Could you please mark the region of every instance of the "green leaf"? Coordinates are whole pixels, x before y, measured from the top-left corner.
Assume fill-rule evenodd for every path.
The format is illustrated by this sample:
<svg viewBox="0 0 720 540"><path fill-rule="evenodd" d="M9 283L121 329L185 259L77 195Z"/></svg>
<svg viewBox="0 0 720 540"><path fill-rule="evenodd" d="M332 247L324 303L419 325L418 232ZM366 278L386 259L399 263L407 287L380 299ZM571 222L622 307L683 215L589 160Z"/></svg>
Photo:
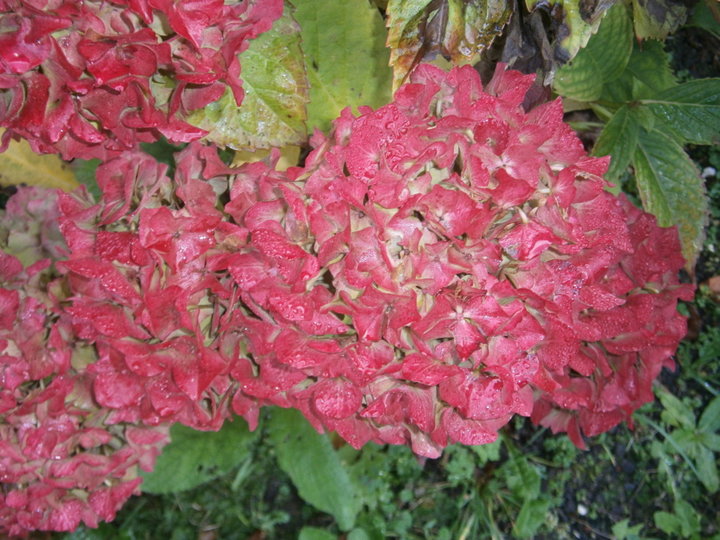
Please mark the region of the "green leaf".
<svg viewBox="0 0 720 540"><path fill-rule="evenodd" d="M298 536L298 540L336 540L338 536L323 529L315 527L311 527L307 526L302 528Z"/></svg>
<svg viewBox="0 0 720 540"><path fill-rule="evenodd" d="M187 122L209 131L204 139L217 145L240 149L277 147L302 143L306 137L306 106L309 91L300 42L300 28L291 16L287 4L283 16L274 23L272 29L251 41L248 49L240 55L241 73L245 95L240 108L229 89L218 101L188 115Z"/></svg>
<svg viewBox="0 0 720 540"><path fill-rule="evenodd" d="M633 12L633 18L636 37L641 40L649 38L660 39L664 39L682 25L686 19L687 15L687 9L682 0L632 0Z"/></svg>
<svg viewBox="0 0 720 540"><path fill-rule="evenodd" d="M686 26L693 26L701 28L720 38L720 8L717 4L716 0L701 0L695 4Z"/></svg>
<svg viewBox="0 0 720 540"><path fill-rule="evenodd" d="M661 41L652 40L635 44L626 69L636 80L633 96L636 99L647 97L654 92L660 92L676 85L675 77L670 66L670 59Z"/></svg>
<svg viewBox="0 0 720 540"><path fill-rule="evenodd" d="M625 105L616 112L603 128L597 140L592 153L596 156L613 156L606 177L611 182L616 182L620 176L627 168L636 149L640 127L639 123L629 107Z"/></svg>
<svg viewBox="0 0 720 540"><path fill-rule="evenodd" d="M718 476L717 461L716 463L715 455L712 450L703 446L699 446L697 449L697 454L695 461L696 467L699 474L698 477L707 490L711 493L716 493L720 485L720 480Z"/></svg>
<svg viewBox="0 0 720 540"><path fill-rule="evenodd" d="M508 487L515 495L523 499L530 499L534 498L540 493L541 477L537 469L529 463L527 459L518 455L514 455L503 467Z"/></svg>
<svg viewBox="0 0 720 540"><path fill-rule="evenodd" d="M500 452L502 445L502 440L498 438L497 440L492 443L481 445L467 447L478 456L479 460L476 466L482 466L491 461L498 461L500 458Z"/></svg>
<svg viewBox="0 0 720 540"><path fill-rule="evenodd" d="M698 424L698 429L703 432L712 433L720 430L720 396L716 396L706 407L700 417Z"/></svg>
<svg viewBox="0 0 720 540"><path fill-rule="evenodd" d="M681 527L680 520L673 514L663 511L658 511L653 514L655 526L668 535L675 535L680 533Z"/></svg>
<svg viewBox="0 0 720 540"><path fill-rule="evenodd" d="M630 527L630 520L626 518L616 523L612 527L612 533L616 540L639 540L639 536L643 526L642 524L637 524Z"/></svg>
<svg viewBox="0 0 720 540"><path fill-rule="evenodd" d="M386 33L383 20L378 10L365 1L349 0L339 0L320 2L313 0L295 0L296 11L295 16L301 27L302 44L310 87L310 102L308 106L308 132L316 127L326 132L333 121L346 106L357 108L360 104L378 108L391 100L392 72L388 65L389 53L385 46Z"/></svg>
<svg viewBox="0 0 720 540"><path fill-rule="evenodd" d="M618 4L609 9L603 20L597 33L591 37L585 48L581 49L572 61L558 70L554 82L554 88L561 95L580 101L595 101L601 96L604 84L617 78L621 75L627 64L632 50L632 35L630 19L624 4Z"/></svg>
<svg viewBox="0 0 720 540"><path fill-rule="evenodd" d="M89 193L95 197L95 200L99 200L101 193L99 186L96 179L96 170L102 161L99 159L92 159L88 160L78 159L74 159L70 165L71 168L77 180L80 184L85 185Z"/></svg>
<svg viewBox="0 0 720 540"><path fill-rule="evenodd" d="M683 141L698 144L712 144L720 141L720 78L693 80L663 91L652 99L644 99L641 103L651 111L668 131L675 134Z"/></svg>
<svg viewBox="0 0 720 540"><path fill-rule="evenodd" d="M362 505L359 489L353 482L327 437L317 433L303 417L299 411L279 408L273 410L268 430L277 455L279 467L289 475L297 489L300 497L320 510L331 514L344 532L352 529Z"/></svg>
<svg viewBox="0 0 720 540"><path fill-rule="evenodd" d="M674 512L677 517L681 535L686 538L691 536L700 532L700 521L697 512L690 503L684 500L680 499L675 501L674 506Z"/></svg>
<svg viewBox="0 0 720 540"><path fill-rule="evenodd" d="M674 139L658 131L647 131L641 128L638 139L638 143L633 160L638 190L645 210L655 215L661 226L678 225L683 252L688 268L692 268L703 244L704 230L708 208L708 203L705 193L704 183L694 163Z"/></svg>
<svg viewBox="0 0 720 540"><path fill-rule="evenodd" d="M684 427L694 431L696 423L696 418L691 408L663 387L658 387L657 396L661 402L664 408L662 415L664 421L676 427Z"/></svg>
<svg viewBox="0 0 720 540"><path fill-rule="evenodd" d="M715 452L720 452L720 435L703 431L698 434L698 439L700 443L709 449Z"/></svg>
<svg viewBox="0 0 720 540"><path fill-rule="evenodd" d="M144 492L159 494L176 492L192 488L219 476L227 472L243 460L256 436L256 432L250 432L244 420L236 418L232 421L227 421L219 432L201 432L179 424L174 425L170 431L171 443L166 446L157 460L154 471L150 473L142 473L144 480L141 487Z"/></svg>
<svg viewBox="0 0 720 540"><path fill-rule="evenodd" d="M521 538L529 538L533 537L539 528L545 521L551 502L549 498L545 497L526 499L523 504L516 520L513 526L514 537Z"/></svg>
<svg viewBox="0 0 720 540"><path fill-rule="evenodd" d="M386 11L388 29L387 46L391 48L390 62L393 67L393 88L396 89L406 78L408 73L422 60L433 57L439 53L448 58L455 64L475 64L482 54L502 32L512 13L511 4L503 0L389 0Z"/></svg>

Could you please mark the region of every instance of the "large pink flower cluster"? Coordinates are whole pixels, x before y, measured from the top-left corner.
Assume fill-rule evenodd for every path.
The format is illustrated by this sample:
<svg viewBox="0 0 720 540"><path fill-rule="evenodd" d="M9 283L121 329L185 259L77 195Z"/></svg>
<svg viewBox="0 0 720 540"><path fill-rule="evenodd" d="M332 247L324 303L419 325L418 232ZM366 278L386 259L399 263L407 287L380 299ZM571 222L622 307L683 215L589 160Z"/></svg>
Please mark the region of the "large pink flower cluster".
<svg viewBox="0 0 720 540"><path fill-rule="evenodd" d="M305 166L281 174L262 162L231 170L210 149L193 144L178 156L174 181L149 157L131 153L101 166L97 176L105 198L98 204L78 194L61 199L62 227L72 254L62 265L74 293L69 312L77 335L96 346L100 359L90 367L99 404L116 410L117 420L150 423L177 421L207 430L219 426L231 408L254 424L261 404L299 408L318 429L333 429L355 446L371 441L411 445L418 454L436 457L447 443L486 444L517 413L570 435L576 444L627 419L635 408L652 398L650 384L684 335L685 321L675 310L677 299L690 296L692 288L678 283L677 272L683 263L675 230L659 229L651 217L604 190L607 159L590 158L563 119L559 100L525 111L522 104L533 78L501 69L485 90L476 72L467 67L447 73L425 65L397 94L393 103L355 118L347 110L336 122L332 138L317 135Z"/></svg>
<svg viewBox="0 0 720 540"><path fill-rule="evenodd" d="M356 448L370 441L410 445L417 454L436 458L447 443L489 443L515 414L569 435L576 444L627 419L638 406L652 399L651 384L685 333L685 320L676 311L677 300L691 297L692 288L677 281L682 261L676 230L659 228L652 217L604 190L607 159L590 158L563 119L559 100L526 110L523 103L534 78L500 68L485 89L473 68L445 71L421 65L391 103L377 110L344 111L329 138L317 133L305 165L281 173L263 161L234 168L221 161L215 150L194 142L177 155L174 178L153 158L132 150L99 166L96 177L104 196L97 202L84 191L61 195L55 211L68 251L56 252L52 241L37 241L41 253L60 259L33 290L31 272L44 273L48 263L12 271L6 269L2 326L5 351L2 418L10 427L3 435L22 465L60 490L75 484L92 493L106 493L83 476L91 465L116 479L117 503L137 486L123 467L150 463L166 425L175 421L200 429L216 429L235 412L256 426L260 406L297 407L318 430L334 430ZM91 494L72 519L109 519L117 506L96 507ZM6 488L3 496L19 508L44 499L53 508L76 508L50 495L29 499ZM52 469L54 452L77 468ZM37 431L41 445L22 435L23 422ZM31 233L54 239L47 224ZM9 485L26 485L16 475L1 479ZM62 522L36 521L38 527L53 528Z"/></svg>
<svg viewBox="0 0 720 540"><path fill-rule="evenodd" d="M282 13L283 0L197 0L178 2L166 0L0 0L0 126L5 127L4 142L14 135L26 138L37 153L61 153L65 159L98 157L103 159L163 135L172 141L185 142L201 137L205 132L183 121L185 114L218 100L229 87L239 105L243 98L238 54L247 48L250 40L268 29Z"/></svg>
<svg viewBox="0 0 720 540"><path fill-rule="evenodd" d="M0 417L0 531L12 536L23 535L32 530L72 531L82 522L95 527L100 520L110 520L130 495L139 491L138 467L151 471L156 456L167 441L167 426L149 427L107 421L109 411L99 407L92 393L91 379L84 372L85 365L94 362L95 352L86 344L76 339L60 304L64 295L63 286L57 279L52 260L65 251L57 226L57 206L53 194L34 188L24 188L9 202L0 224L4 248L0 256Z"/></svg>

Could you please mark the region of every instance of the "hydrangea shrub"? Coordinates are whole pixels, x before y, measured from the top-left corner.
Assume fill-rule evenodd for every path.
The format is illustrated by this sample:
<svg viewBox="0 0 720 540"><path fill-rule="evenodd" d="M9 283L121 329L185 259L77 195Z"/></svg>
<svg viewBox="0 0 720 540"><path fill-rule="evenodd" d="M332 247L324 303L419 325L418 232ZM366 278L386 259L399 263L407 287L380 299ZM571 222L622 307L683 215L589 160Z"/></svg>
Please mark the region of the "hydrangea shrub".
<svg viewBox="0 0 720 540"><path fill-rule="evenodd" d="M35 261L4 254L2 300L2 427L4 511L0 526L13 534L32 529L63 530L108 519L138 486L137 466L150 468L171 423L178 422L199 429L217 429L235 413L255 428L262 405L298 408L318 430L334 430L356 449L369 442L407 444L419 455L436 458L448 443L483 444L497 439L498 430L517 414L569 436L575 444L631 418L632 411L652 399L651 384L663 366L672 366L672 355L685 331L685 319L676 311L677 300L691 298L692 288L677 281L682 259L676 230L658 228L653 217L605 190L608 159L588 157L577 137L563 121L560 100L533 106L528 96L534 78L500 67L487 86L470 66L446 72L421 64L386 107L341 113L329 137L316 132L305 165L280 172L272 160L230 167L211 148L194 141L176 156L175 175L148 155L132 150L120 153L97 168L100 201L81 190L44 202L45 224L32 230ZM22 189L7 209L5 237L30 228L38 198ZM93 483L97 473L109 477L109 485Z"/></svg>

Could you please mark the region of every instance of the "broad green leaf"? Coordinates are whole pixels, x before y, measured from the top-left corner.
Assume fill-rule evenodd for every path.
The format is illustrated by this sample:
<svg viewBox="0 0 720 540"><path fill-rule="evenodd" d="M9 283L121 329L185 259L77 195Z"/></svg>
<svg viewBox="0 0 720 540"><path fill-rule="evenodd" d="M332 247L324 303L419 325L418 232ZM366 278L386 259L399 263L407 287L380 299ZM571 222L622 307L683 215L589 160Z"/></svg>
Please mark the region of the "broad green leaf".
<svg viewBox="0 0 720 540"><path fill-rule="evenodd" d="M706 407L700 417L698 424L698 429L704 432L711 433L720 430L720 396L716 396Z"/></svg>
<svg viewBox="0 0 720 540"><path fill-rule="evenodd" d="M427 57L434 57L438 52L456 64L474 64L501 33L512 12L511 4L503 0L389 0L386 11L388 31L387 46L391 48L390 62L393 67L393 89L399 87L413 68Z"/></svg>
<svg viewBox="0 0 720 540"><path fill-rule="evenodd" d="M648 131L640 129L638 143L633 160L638 190L645 210L655 215L662 226L678 225L683 253L688 268L693 268L696 258L702 247L708 206L703 179L700 177L698 169L682 148L673 138L658 131Z"/></svg>
<svg viewBox="0 0 720 540"><path fill-rule="evenodd" d="M336 540L338 536L323 529L307 526L302 528L298 536L298 540Z"/></svg>
<svg viewBox="0 0 720 540"><path fill-rule="evenodd" d="M657 390L657 396L661 402L664 408L662 415L664 421L676 427L684 427L693 430L696 424L696 418L691 408L671 393L663 388Z"/></svg>
<svg viewBox="0 0 720 540"><path fill-rule="evenodd" d="M554 11L560 7L562 22L554 31L557 36L561 36L559 42L554 44L554 57L567 61L573 59L577 54L579 50L587 45L588 41L597 31L603 16L608 8L614 4L616 0L611 0L603 2L584 2L580 0L526 0L526 6L529 12L539 7L553 6L553 20L557 17Z"/></svg>
<svg viewBox="0 0 720 540"><path fill-rule="evenodd" d="M157 460L154 471L150 473L143 473L144 480L141 489L146 492L157 494L170 493L190 489L225 473L246 458L250 445L256 437L256 432L250 432L244 420L236 418L232 421L227 421L219 432L201 432L179 424L174 425L170 430L171 443L166 446Z"/></svg>
<svg viewBox="0 0 720 540"><path fill-rule="evenodd" d="M700 446L697 450L697 455L695 459L695 464L699 474L698 477L707 490L711 493L716 493L720 485L720 480L718 476L717 462L713 451L706 447Z"/></svg>
<svg viewBox="0 0 720 540"><path fill-rule="evenodd" d="M312 133L313 127L327 132L333 119L339 116L340 111L347 106L356 108L362 104L377 108L391 100L392 72L388 65L389 53L385 46L386 33L383 20L378 10L365 1L351 0L339 0L319 2L315 0L293 0L296 8L295 17L301 27L302 45L310 88L310 102L308 106L308 131Z"/></svg>
<svg viewBox="0 0 720 540"><path fill-rule="evenodd" d="M657 39L664 39L683 24L687 16L687 8L682 0L632 0L634 28L636 37L641 40L650 38Z"/></svg>
<svg viewBox="0 0 720 540"><path fill-rule="evenodd" d="M352 529L356 518L362 506L362 501L358 487L354 484L327 437L316 432L297 410L275 408L272 413L269 424L269 432L277 457L280 468L289 475L297 489L300 497L320 510L331 514L344 532Z"/></svg>
<svg viewBox="0 0 720 540"><path fill-rule="evenodd" d="M627 168L633 156L637 143L640 125L628 105L623 105L607 123L602 130L593 149L593 156L604 156L611 155L611 162L606 177L610 182L616 182L620 176Z"/></svg>
<svg viewBox="0 0 720 540"><path fill-rule="evenodd" d="M525 500L521 508L513 527L514 538L530 538L534 536L538 529L545 521L551 501L546 497L540 497Z"/></svg>
<svg viewBox="0 0 720 540"><path fill-rule="evenodd" d="M632 50L632 35L630 19L624 4L618 4L609 9L603 20L597 33L591 37L585 48L581 49L570 63L559 69L554 80L554 88L560 94L579 101L595 101L601 96L604 84L617 78L621 75L627 64Z"/></svg>
<svg viewBox="0 0 720 540"><path fill-rule="evenodd" d="M13 141L9 143L7 150L0 154L0 185L6 186L11 185L30 185L51 188L58 188L68 192L75 189L79 184L69 166L57 156L52 154L40 155L36 154L25 140Z"/></svg>
<svg viewBox="0 0 720 540"><path fill-rule="evenodd" d="M217 145L240 149L278 147L290 144L301 144L306 138L306 106L309 91L300 42L300 29L286 8L283 16L274 23L272 29L251 41L248 49L240 55L241 73L245 95L239 108L229 90L217 101L197 111L193 111L186 119L189 123L209 131L204 139Z"/></svg>
<svg viewBox="0 0 720 540"><path fill-rule="evenodd" d="M693 80L668 89L658 94L652 99L642 100L642 104L650 110L658 119L663 124L663 128L677 135L682 141L697 144L712 144L720 141L720 78Z"/></svg>

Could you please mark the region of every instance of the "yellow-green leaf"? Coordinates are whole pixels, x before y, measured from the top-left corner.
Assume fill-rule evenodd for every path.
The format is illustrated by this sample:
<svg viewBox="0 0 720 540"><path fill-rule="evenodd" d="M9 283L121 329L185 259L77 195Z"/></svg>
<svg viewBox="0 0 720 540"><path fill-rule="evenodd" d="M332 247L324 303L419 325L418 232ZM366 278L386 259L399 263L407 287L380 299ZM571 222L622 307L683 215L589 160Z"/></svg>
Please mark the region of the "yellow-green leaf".
<svg viewBox="0 0 720 540"><path fill-rule="evenodd" d="M52 154L42 155L36 154L25 140L11 141L8 148L4 153L0 153L0 185L6 186L11 185L32 185L50 188L57 188L67 191L73 190L79 185L68 165L57 156Z"/></svg>
<svg viewBox="0 0 720 540"><path fill-rule="evenodd" d="M302 143L306 137L306 104L308 100L308 85L300 42L300 28L290 14L290 9L286 6L283 16L274 23L272 29L251 41L248 49L240 55L241 75L245 96L240 107L236 105L233 95L228 89L218 101L188 115L187 122L207 130L206 141L236 149L264 148Z"/></svg>
<svg viewBox="0 0 720 540"><path fill-rule="evenodd" d="M392 71L389 67L389 52L385 46L386 32L379 10L365 1L351 0L336 0L319 2L315 0L295 0L296 11L295 16L301 27L302 45L310 87L310 102L308 106L308 132L316 128L326 131L342 109L348 106L356 108L362 104L377 108L391 100Z"/></svg>
<svg viewBox="0 0 720 540"><path fill-rule="evenodd" d="M664 39L682 25L687 17L687 8L683 0L632 0L635 34L638 39L652 38L657 39Z"/></svg>

